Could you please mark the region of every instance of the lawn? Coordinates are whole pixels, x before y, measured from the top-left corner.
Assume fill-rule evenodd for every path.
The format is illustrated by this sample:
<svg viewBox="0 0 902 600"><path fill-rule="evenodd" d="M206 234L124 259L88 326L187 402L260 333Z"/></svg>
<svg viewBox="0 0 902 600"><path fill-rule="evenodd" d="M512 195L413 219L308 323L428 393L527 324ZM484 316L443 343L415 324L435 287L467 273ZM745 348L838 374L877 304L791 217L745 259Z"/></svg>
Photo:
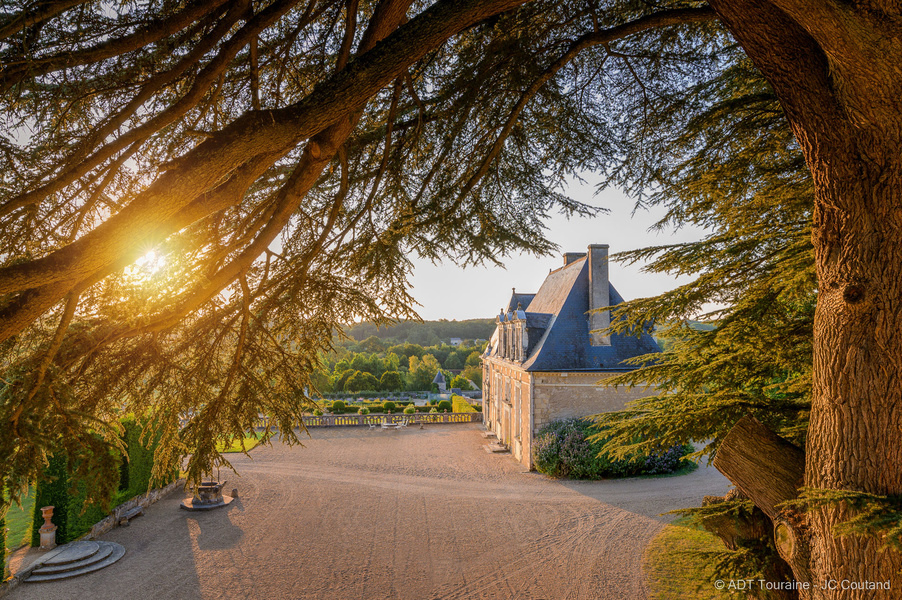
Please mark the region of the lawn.
<svg viewBox="0 0 902 600"><path fill-rule="evenodd" d="M248 451L255 447L260 441L261 432L253 432L245 435L243 439L243 449L242 446L242 439L238 438L234 438L229 446L222 444L217 444L217 450L224 453L235 453L244 451Z"/></svg>
<svg viewBox="0 0 902 600"><path fill-rule="evenodd" d="M671 525L667 525L649 545L646 550L643 565L651 600L717 600L734 597L728 592L715 589L711 575L711 567L704 557L692 553L699 552L724 551L723 543L711 534L679 520Z"/></svg>
<svg viewBox="0 0 902 600"><path fill-rule="evenodd" d="M30 487L27 497L23 498L21 508L14 503L9 509L6 518L6 526L8 530L6 541L6 549L10 551L30 542L33 516L34 498L34 488Z"/></svg>

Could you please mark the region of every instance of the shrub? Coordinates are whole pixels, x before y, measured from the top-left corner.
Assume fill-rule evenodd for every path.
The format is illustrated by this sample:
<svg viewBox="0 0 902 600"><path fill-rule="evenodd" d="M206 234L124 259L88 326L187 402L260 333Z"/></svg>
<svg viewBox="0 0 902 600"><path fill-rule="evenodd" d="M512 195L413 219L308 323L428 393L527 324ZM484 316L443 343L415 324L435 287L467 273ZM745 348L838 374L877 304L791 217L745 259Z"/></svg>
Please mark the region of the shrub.
<svg viewBox="0 0 902 600"><path fill-rule="evenodd" d="M316 416L321 416L324 414L322 410L318 408L313 411L313 415Z"/></svg>
<svg viewBox="0 0 902 600"><path fill-rule="evenodd" d="M478 412L469 401L468 399L455 393L452 397L451 401L453 412Z"/></svg>
<svg viewBox="0 0 902 600"><path fill-rule="evenodd" d="M404 385L403 377L401 375L398 371L387 371L380 377L380 389L387 391L397 391L402 389Z"/></svg>
<svg viewBox="0 0 902 600"><path fill-rule="evenodd" d="M617 461L606 454L600 454L605 440L592 440L588 438L597 432L588 421L580 419L568 419L551 423L540 431L533 445L533 456L538 470L551 476L576 479L593 479L642 475L656 475L674 472L682 465L681 458L691 451L691 447L678 445L661 452L653 453L646 457L633 457Z"/></svg>
<svg viewBox="0 0 902 600"><path fill-rule="evenodd" d="M403 412L406 414L415 414L416 412L416 407L412 405L409 405L404 408Z"/></svg>
<svg viewBox="0 0 902 600"><path fill-rule="evenodd" d="M340 414L344 413L346 406L345 402L341 400L335 400L331 406L331 412L336 414Z"/></svg>
<svg viewBox="0 0 902 600"><path fill-rule="evenodd" d="M0 581L5 581L6 577L6 571L5 567L6 563L5 556L6 558L6 520L5 515L0 515Z"/></svg>
<svg viewBox="0 0 902 600"><path fill-rule="evenodd" d="M107 516L110 508L146 492L152 487L158 487L169 483L177 477L177 472L171 473L160 480L153 477L153 456L160 437L143 438L143 424L132 418L122 419L123 439L128 455L124 457L112 450L99 438L87 441L95 452L102 453L103 465L99 481L102 487L89 489L85 481L70 478L70 474L79 472L80 464L70 462L65 452L58 452L51 456L44 472L45 477L36 486L33 519L32 545L39 545L39 529L44 522L40 509L45 506L55 506L52 521L57 527L56 537L59 545L74 540L90 530L93 525ZM105 498L111 506L87 501L89 497Z"/></svg>
<svg viewBox="0 0 902 600"><path fill-rule="evenodd" d="M456 375L451 381L449 388L457 388L463 391L469 391L473 390L473 386L468 379L460 375Z"/></svg>
<svg viewBox="0 0 902 600"><path fill-rule="evenodd" d="M392 411L396 410L397 406L394 402L391 401L387 401L383 403L383 411L387 413L391 413Z"/></svg>
<svg viewBox="0 0 902 600"><path fill-rule="evenodd" d="M438 412L437 408L433 407L429 410L429 413L438 413Z"/></svg>
<svg viewBox="0 0 902 600"><path fill-rule="evenodd" d="M366 407L362 407L356 412L361 415L366 415L370 413L370 409Z"/></svg>
<svg viewBox="0 0 902 600"><path fill-rule="evenodd" d="M447 400L443 400L438 403L437 408L439 412L447 412L452 411L453 407L451 402Z"/></svg>

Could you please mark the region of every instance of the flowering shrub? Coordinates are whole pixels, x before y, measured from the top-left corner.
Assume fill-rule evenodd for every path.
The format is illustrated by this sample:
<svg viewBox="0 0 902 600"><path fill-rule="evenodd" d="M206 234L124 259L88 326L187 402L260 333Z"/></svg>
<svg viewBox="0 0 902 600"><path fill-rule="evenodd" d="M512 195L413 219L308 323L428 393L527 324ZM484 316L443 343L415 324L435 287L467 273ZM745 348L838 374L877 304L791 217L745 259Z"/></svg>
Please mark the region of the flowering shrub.
<svg viewBox="0 0 902 600"><path fill-rule="evenodd" d="M370 412L369 408L365 407L363 407L358 410L358 414L362 415L366 415L370 413Z"/></svg>
<svg viewBox="0 0 902 600"><path fill-rule="evenodd" d="M691 447L678 445L659 453L619 460L612 459L606 454L600 454L605 441L595 441L588 438L597 432L591 426L590 422L580 419L566 419L549 424L541 430L533 444L533 456L538 470L550 476L577 479L592 479L665 474L674 472L682 466L681 458L691 451Z"/></svg>

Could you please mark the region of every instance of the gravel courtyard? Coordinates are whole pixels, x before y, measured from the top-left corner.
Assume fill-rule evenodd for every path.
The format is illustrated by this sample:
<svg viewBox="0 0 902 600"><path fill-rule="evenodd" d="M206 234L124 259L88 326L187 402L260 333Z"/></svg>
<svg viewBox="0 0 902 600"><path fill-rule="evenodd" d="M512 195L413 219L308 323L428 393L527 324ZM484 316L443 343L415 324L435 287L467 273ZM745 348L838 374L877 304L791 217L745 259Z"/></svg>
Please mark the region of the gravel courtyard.
<svg viewBox="0 0 902 600"><path fill-rule="evenodd" d="M209 512L179 511L180 491L150 507L127 528L116 528L101 539L122 543L128 551L121 561L97 573L59 582L20 585L6 597L12 600L265 599L572 599L613 600L646 598L640 565L643 548L667 519L658 515L670 509L698 504L704 494L724 494L729 483L712 468L703 468L683 477L592 482L561 482L527 471L509 457L484 452L480 425L433 425L396 431L349 428L314 429L304 448L258 447L249 456L231 455L239 476L223 471L227 491L237 487L240 496L229 507Z"/></svg>

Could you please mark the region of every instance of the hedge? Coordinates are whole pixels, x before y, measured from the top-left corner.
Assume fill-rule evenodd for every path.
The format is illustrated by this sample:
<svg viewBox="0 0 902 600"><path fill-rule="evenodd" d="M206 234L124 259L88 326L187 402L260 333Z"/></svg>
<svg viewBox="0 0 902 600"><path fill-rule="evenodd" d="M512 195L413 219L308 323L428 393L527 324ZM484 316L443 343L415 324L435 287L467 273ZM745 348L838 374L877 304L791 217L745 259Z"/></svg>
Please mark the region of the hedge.
<svg viewBox="0 0 902 600"><path fill-rule="evenodd" d="M6 579L6 524L5 515L0 515L0 583Z"/></svg>
<svg viewBox="0 0 902 600"><path fill-rule="evenodd" d="M467 398L456 394L453 394L451 398L452 408L454 413L480 412L471 404Z"/></svg>
<svg viewBox="0 0 902 600"><path fill-rule="evenodd" d="M40 509L45 506L54 506L53 524L57 526L56 539L59 545L76 539L89 531L93 525L107 516L110 512L104 507L95 503L87 503L88 489L84 482L70 480L70 471L74 471L65 453L60 452L51 456L44 472L45 477L36 485L32 538L32 546L40 546L39 528L45 523ZM141 441L142 425L133 418L122 419L124 430L123 437L129 458L122 457L119 472L119 481L109 481L109 486L119 490L113 496L113 505L117 505L148 491L152 485L157 486L167 484L177 478L175 472L163 481L152 480L153 456L159 438L151 440L147 448Z"/></svg>
<svg viewBox="0 0 902 600"><path fill-rule="evenodd" d="M621 460L611 459L608 455L600 453L605 441L587 439L598 431L588 421L581 419L568 419L554 422L541 429L533 445L533 456L537 470L554 477L577 479L592 479L611 478L672 473L684 465L682 457L692 452L691 446L677 445L646 457L639 456Z"/></svg>

